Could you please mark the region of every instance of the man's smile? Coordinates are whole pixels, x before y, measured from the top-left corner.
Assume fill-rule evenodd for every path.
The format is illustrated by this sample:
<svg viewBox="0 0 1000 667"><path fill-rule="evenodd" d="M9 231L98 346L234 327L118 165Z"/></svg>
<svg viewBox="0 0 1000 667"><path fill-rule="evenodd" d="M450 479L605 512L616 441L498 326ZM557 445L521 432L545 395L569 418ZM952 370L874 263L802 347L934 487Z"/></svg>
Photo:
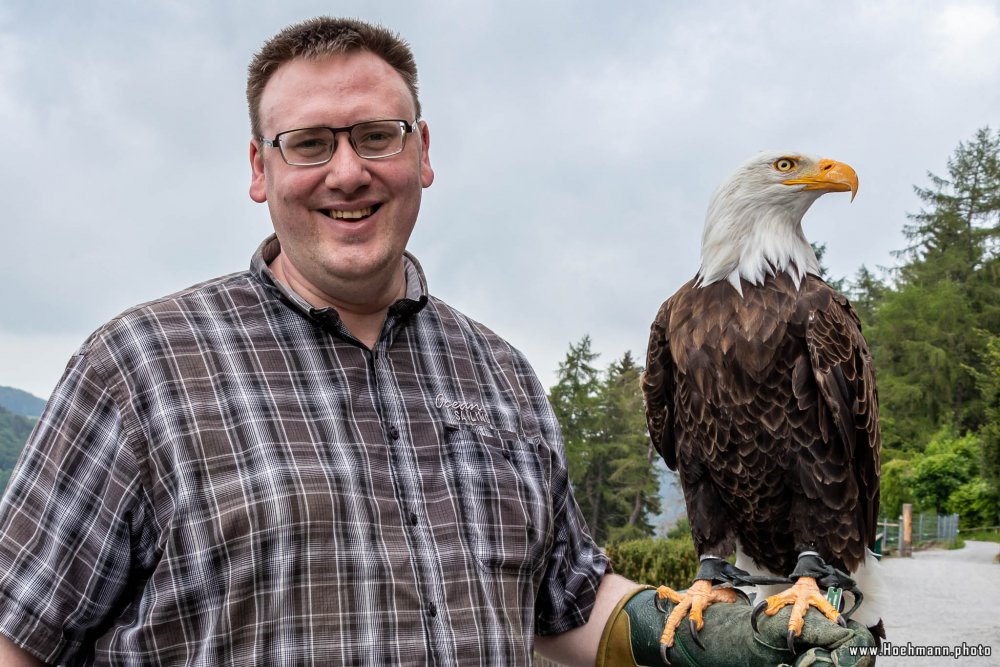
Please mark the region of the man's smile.
<svg viewBox="0 0 1000 667"><path fill-rule="evenodd" d="M327 216L333 219L340 219L355 220L367 218L380 208L380 204L373 205L355 210L341 210L329 209L323 211Z"/></svg>

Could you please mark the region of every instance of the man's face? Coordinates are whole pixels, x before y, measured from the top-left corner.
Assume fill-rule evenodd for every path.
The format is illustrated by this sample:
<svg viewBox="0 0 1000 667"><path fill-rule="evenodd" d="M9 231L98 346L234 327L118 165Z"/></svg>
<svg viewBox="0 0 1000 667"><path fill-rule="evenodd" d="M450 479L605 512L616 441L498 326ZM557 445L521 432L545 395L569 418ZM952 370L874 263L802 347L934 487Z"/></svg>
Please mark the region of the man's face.
<svg viewBox="0 0 1000 667"><path fill-rule="evenodd" d="M401 270L401 257L418 215L422 189L432 184L433 174L428 157L429 134L425 123L421 122L419 130L407 135L404 151L396 155L375 160L358 158L345 133L338 134L333 158L324 165L303 167L286 165L277 148L264 147L257 139L251 141L250 155L252 168L251 199L267 203L284 257L307 289L337 300L351 297L354 286L388 280ZM385 61L369 52L363 51L312 60L296 59L279 66L266 85L260 101L261 126L266 139L286 130L317 126L342 127L369 120L392 119L414 121L415 107L409 91L401 76Z"/></svg>

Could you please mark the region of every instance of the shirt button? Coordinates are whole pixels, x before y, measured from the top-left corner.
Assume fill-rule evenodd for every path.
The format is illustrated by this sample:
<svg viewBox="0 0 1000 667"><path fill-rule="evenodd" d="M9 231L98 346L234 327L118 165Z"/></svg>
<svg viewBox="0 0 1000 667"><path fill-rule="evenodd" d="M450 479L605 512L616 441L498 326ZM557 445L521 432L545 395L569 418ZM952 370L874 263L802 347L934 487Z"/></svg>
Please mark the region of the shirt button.
<svg viewBox="0 0 1000 667"><path fill-rule="evenodd" d="M435 603L432 602L428 605L427 612L431 617L436 617L437 612L437 608L435 604Z"/></svg>
<svg viewBox="0 0 1000 667"><path fill-rule="evenodd" d="M390 426L389 431L390 438L394 440L398 440L400 436L399 430L396 426Z"/></svg>
<svg viewBox="0 0 1000 667"><path fill-rule="evenodd" d="M416 526L418 522L418 518L415 512L410 512L409 517L409 521L411 525Z"/></svg>

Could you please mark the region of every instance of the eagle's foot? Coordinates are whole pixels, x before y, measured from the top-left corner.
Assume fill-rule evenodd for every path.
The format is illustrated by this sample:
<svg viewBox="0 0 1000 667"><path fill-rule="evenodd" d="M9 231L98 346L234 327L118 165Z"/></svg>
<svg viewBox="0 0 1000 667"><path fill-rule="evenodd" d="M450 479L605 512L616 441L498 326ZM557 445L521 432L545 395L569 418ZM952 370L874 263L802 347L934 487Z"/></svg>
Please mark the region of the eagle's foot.
<svg viewBox="0 0 1000 667"><path fill-rule="evenodd" d="M773 616L786 606L792 605L792 611L788 626L787 642L790 651L794 653L794 639L800 636L803 628L805 613L810 606L816 608L830 620L836 622L842 626L846 626L846 622L838 610L822 595L815 579L811 577L800 576L792 587L757 603L751 615L751 623L755 632L757 632L757 619L761 612L769 616Z"/></svg>
<svg viewBox="0 0 1000 667"><path fill-rule="evenodd" d="M712 581L699 579L695 581L686 592L678 592L666 586L662 586L657 589L657 601L668 600L673 603L674 607L667 619L660 639L661 657L666 655L667 649L673 646L676 631L685 617L688 617L689 629L695 643L704 648L697 633L704 627L703 611L716 602L736 603L739 592L735 589L728 587L713 587Z"/></svg>

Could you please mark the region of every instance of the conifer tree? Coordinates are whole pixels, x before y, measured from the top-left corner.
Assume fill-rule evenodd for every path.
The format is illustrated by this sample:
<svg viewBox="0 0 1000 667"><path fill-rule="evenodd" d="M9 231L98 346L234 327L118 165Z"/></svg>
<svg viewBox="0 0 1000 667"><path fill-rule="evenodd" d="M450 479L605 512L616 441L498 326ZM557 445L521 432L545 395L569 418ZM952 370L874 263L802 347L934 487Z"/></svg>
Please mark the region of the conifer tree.
<svg viewBox="0 0 1000 667"><path fill-rule="evenodd" d="M974 369L982 365L988 333L1000 327L1000 274L997 270L998 217L1000 213L1000 136L984 128L970 141L961 143L947 163L947 178L928 173L931 187L914 189L924 205L903 230L912 245L898 255L907 262L899 268L896 288L888 292L878 307L876 326L866 331L875 348L886 445L917 446L940 426L952 422L962 431L975 430L986 419Z"/></svg>
<svg viewBox="0 0 1000 667"><path fill-rule="evenodd" d="M647 435L640 381L641 370L630 353L612 363L605 372L599 372L594 363L598 355L591 350L591 337L585 336L579 342L571 345L557 373L557 383L551 388L549 397L563 433L570 475L577 501L595 539L599 542L651 535L653 530L647 517L659 510L658 484L650 442Z"/></svg>
<svg viewBox="0 0 1000 667"><path fill-rule="evenodd" d="M626 351L622 358L612 363L607 370L602 388L603 437L611 457L607 492L609 505L615 509L609 513L608 538L613 541L652 534L653 530L648 517L659 512L658 481L654 461L655 454L646 427L640 377L642 369L636 363L630 352Z"/></svg>

